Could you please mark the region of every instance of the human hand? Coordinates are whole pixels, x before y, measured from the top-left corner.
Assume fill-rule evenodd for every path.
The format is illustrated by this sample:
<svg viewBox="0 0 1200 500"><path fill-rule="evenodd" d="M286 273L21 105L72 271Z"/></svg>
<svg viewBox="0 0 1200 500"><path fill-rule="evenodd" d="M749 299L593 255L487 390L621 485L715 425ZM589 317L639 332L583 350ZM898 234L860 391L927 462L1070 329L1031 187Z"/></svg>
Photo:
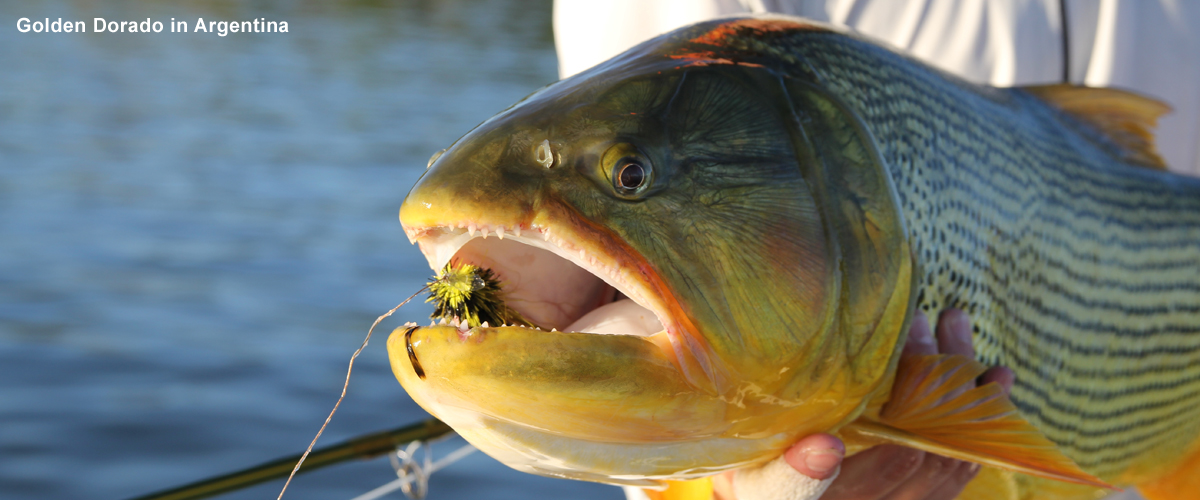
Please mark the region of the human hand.
<svg viewBox="0 0 1200 500"><path fill-rule="evenodd" d="M979 470L979 465L895 445L879 445L845 460L838 477L823 496L822 500L906 500L910 499L953 500ZM914 318L908 340L901 355L954 354L974 357L970 322L966 312L950 308L940 314L936 335L932 335L927 317L919 311ZM1014 380L1013 371L1003 367L994 367L980 377L979 383L998 382L1006 392L1010 391ZM952 397L962 392L956 392L947 397ZM796 468L801 474L807 471Z"/></svg>
<svg viewBox="0 0 1200 500"><path fill-rule="evenodd" d="M979 471L978 465L896 445L879 445L842 461L844 446L840 440L828 434L814 434L799 441L783 454L783 460L798 473L818 481L837 476L820 498L824 500L953 500ZM902 356L945 353L974 357L969 317L963 311L951 309L940 314L936 336L932 333L927 317L919 311L915 315ZM980 376L979 383L998 382L1006 393L1010 391L1014 380L1013 371L1003 367L994 367ZM733 475L728 473L715 479L714 486L717 498L734 499ZM947 397L952 397L962 392L954 392Z"/></svg>

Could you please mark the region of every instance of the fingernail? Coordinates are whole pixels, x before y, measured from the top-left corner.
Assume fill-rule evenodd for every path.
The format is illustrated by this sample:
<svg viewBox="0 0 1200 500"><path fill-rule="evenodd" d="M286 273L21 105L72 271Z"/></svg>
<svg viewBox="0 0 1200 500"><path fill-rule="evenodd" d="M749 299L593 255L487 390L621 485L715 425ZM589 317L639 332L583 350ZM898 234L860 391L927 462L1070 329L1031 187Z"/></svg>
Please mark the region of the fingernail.
<svg viewBox="0 0 1200 500"><path fill-rule="evenodd" d="M920 329L915 329L911 331L910 336L912 341L921 344L933 345L934 341L927 328L922 328Z"/></svg>
<svg viewBox="0 0 1200 500"><path fill-rule="evenodd" d="M956 333L964 331L969 331L970 327L969 319L966 314L959 310L953 309L948 311L948 313L944 315L945 320L949 323L948 327L952 330L951 331Z"/></svg>
<svg viewBox="0 0 1200 500"><path fill-rule="evenodd" d="M810 451L806 454L805 463L810 470L817 473L825 473L831 471L839 465L843 457L842 453L835 449L827 449L825 450L814 450Z"/></svg>
<svg viewBox="0 0 1200 500"><path fill-rule="evenodd" d="M909 334L912 341L924 344L933 344L933 340L928 323L928 321L924 316L919 314L912 322Z"/></svg>

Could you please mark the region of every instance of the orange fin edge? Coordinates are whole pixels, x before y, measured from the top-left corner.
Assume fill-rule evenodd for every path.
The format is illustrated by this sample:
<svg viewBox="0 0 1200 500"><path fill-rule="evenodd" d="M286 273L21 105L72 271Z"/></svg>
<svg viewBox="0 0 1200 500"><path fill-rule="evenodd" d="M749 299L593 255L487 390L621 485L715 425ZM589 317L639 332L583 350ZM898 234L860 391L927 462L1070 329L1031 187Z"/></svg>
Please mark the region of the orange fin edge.
<svg viewBox="0 0 1200 500"><path fill-rule="evenodd" d="M1035 427L1017 413L1016 408L997 384L968 388L986 368L972 359L957 355L923 355L902 357L893 388L893 400L886 405L877 421L860 418L839 431L845 438L857 441L899 444L945 456L1041 477L1116 490L1113 486L1085 472ZM947 396L964 389L952 398Z"/></svg>
<svg viewBox="0 0 1200 500"><path fill-rule="evenodd" d="M1160 101L1128 91L1110 88L1098 88L1067 84L1053 84L1018 87L1025 91L1097 129L1124 150L1123 160L1145 167L1160 170L1167 170L1166 164L1157 151L1153 131L1156 127L1158 118L1171 110L1170 106Z"/></svg>

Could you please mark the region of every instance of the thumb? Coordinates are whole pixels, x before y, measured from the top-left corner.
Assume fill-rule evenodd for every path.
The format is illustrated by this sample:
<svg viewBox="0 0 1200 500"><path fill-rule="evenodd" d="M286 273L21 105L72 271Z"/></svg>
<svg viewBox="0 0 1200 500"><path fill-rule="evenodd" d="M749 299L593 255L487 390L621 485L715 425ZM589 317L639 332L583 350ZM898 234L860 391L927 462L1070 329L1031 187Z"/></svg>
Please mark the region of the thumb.
<svg viewBox="0 0 1200 500"><path fill-rule="evenodd" d="M738 500L814 500L820 497L837 475L844 452L844 445L839 439L827 434L816 434L807 437L794 445L781 456L762 466L741 469L736 472L733 482L734 492Z"/></svg>
<svg viewBox="0 0 1200 500"><path fill-rule="evenodd" d="M811 478L818 479L827 479L836 475L845 453L845 447L841 440L829 434L813 434L801 440L787 450L783 456L786 462L798 472Z"/></svg>

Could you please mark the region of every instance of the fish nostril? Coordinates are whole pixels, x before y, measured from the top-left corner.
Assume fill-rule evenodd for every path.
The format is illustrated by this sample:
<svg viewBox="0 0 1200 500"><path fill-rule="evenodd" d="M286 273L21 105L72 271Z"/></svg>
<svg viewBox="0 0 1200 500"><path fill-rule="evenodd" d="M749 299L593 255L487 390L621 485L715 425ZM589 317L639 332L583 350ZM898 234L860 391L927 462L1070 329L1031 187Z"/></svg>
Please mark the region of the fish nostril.
<svg viewBox="0 0 1200 500"><path fill-rule="evenodd" d="M413 326L406 329L405 336L406 346L408 357L416 375L423 381L426 377L424 371L415 354L411 338L412 333L418 329L418 326Z"/></svg>

